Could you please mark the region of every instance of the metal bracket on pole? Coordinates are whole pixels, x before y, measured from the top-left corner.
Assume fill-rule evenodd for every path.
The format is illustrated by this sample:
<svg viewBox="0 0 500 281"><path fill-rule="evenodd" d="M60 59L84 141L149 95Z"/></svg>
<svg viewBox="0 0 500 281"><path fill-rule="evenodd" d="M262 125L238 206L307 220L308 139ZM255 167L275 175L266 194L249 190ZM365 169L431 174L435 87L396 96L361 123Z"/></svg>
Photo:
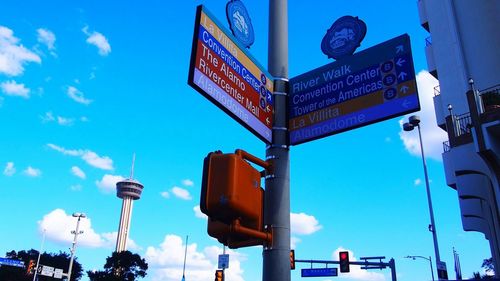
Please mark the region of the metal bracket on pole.
<svg viewBox="0 0 500 281"><path fill-rule="evenodd" d="M275 78L274 83L274 94L287 95L289 88L289 80L286 78L281 78L277 77L279 78Z"/></svg>

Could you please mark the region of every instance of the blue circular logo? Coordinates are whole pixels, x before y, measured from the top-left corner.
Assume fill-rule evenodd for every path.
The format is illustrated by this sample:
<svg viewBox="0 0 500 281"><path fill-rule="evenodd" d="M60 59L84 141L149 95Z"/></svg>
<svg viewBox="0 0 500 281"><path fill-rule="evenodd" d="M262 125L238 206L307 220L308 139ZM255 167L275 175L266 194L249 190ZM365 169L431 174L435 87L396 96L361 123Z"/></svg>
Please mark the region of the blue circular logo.
<svg viewBox="0 0 500 281"><path fill-rule="evenodd" d="M231 30L233 34L241 43L243 45L248 48L254 43L254 32L250 17L242 1L238 0L232 0L226 4L226 14Z"/></svg>
<svg viewBox="0 0 500 281"><path fill-rule="evenodd" d="M383 82L384 86L390 86L394 84L397 80L396 81L396 76L393 74L389 74L383 77Z"/></svg>
<svg viewBox="0 0 500 281"><path fill-rule="evenodd" d="M349 16L343 16L334 22L324 37L321 43L321 49L329 58L333 58L337 60L343 57L349 56L353 54L355 50L359 47L366 34L366 24L357 17Z"/></svg>
<svg viewBox="0 0 500 281"><path fill-rule="evenodd" d="M384 97L386 100L390 100L396 97L397 95L397 90L393 88L390 88L384 91Z"/></svg>
<svg viewBox="0 0 500 281"><path fill-rule="evenodd" d="M392 71L394 67L394 63L391 61L388 61L384 62L381 66L381 68L382 72L386 73Z"/></svg>
<svg viewBox="0 0 500 281"><path fill-rule="evenodd" d="M265 74L262 73L261 76L261 80L262 84L266 85L267 81L267 79L265 75Z"/></svg>

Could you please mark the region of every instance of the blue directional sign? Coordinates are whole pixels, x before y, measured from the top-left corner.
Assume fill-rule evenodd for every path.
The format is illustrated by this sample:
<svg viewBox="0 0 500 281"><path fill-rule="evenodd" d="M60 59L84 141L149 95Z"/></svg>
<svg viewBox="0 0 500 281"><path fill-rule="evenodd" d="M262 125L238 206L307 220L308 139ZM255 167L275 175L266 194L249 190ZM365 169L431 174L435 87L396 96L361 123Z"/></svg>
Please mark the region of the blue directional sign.
<svg viewBox="0 0 500 281"><path fill-rule="evenodd" d="M409 37L405 34L380 44L298 76L290 80L289 114L290 144L294 145L335 134L420 110Z"/></svg>
<svg viewBox="0 0 500 281"><path fill-rule="evenodd" d="M301 269L301 277L319 277L334 276L338 276L338 273L337 268L312 268L308 269Z"/></svg>
<svg viewBox="0 0 500 281"><path fill-rule="evenodd" d="M24 268L25 266L23 261L17 260L16 260L5 258L0 257L0 265L2 265L18 267Z"/></svg>

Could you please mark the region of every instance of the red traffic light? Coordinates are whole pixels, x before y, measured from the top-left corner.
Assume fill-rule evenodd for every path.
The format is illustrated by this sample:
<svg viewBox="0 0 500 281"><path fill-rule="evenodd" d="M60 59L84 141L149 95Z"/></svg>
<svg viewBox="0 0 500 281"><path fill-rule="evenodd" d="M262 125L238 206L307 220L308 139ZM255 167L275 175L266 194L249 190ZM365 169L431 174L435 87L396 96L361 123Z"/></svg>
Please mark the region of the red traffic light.
<svg viewBox="0 0 500 281"><path fill-rule="evenodd" d="M339 252L339 262L340 272L344 273L349 272L350 272L349 261L349 255L348 251L343 251Z"/></svg>

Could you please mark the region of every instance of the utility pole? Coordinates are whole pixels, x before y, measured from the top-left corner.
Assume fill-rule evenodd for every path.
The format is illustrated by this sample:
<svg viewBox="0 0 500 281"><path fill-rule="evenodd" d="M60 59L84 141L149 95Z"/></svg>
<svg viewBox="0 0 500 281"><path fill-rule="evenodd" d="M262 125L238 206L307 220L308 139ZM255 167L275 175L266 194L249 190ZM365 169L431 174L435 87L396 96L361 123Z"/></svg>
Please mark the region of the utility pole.
<svg viewBox="0 0 500 281"><path fill-rule="evenodd" d="M78 218L76 228L76 230L71 232L74 234L74 239L72 243L71 254L71 256L68 270L67 277L68 277L67 281L71 281L71 276L73 263L74 259L74 255L76 251L76 246L78 235L83 233L83 231L79 231L79 227L81 218L85 218L87 216L83 213L73 213L72 217L76 217Z"/></svg>
<svg viewBox="0 0 500 281"><path fill-rule="evenodd" d="M272 143L266 148L266 159L272 164L272 174L266 177L265 186L265 205L264 224L272 229L273 237L272 245L268 245L263 252L263 281L290 281L290 264L289 260L290 250L290 174L287 115L288 67L288 15L287 0L270 0L269 11L269 36L268 59L268 70L275 79L275 88L273 94L275 111L272 132Z"/></svg>
<svg viewBox="0 0 500 281"><path fill-rule="evenodd" d="M38 268L40 264L40 260L44 245L46 234L46 229L43 230L43 235L40 250L38 256L36 265L36 269L33 277L33 281L35 281L38 273Z"/></svg>

